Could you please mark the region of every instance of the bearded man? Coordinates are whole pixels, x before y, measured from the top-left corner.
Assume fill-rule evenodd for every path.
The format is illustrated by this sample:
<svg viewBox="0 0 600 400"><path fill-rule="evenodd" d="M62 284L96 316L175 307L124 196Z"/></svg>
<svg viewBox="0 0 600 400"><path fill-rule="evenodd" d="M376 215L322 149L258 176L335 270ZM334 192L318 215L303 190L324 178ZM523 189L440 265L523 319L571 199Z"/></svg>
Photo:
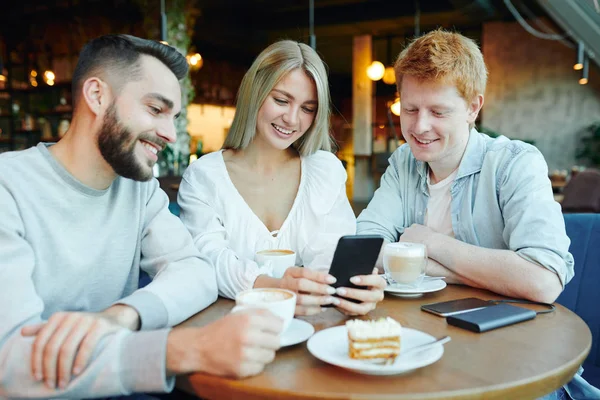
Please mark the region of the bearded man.
<svg viewBox="0 0 600 400"><path fill-rule="evenodd" d="M74 111L70 129L57 144L39 144L31 149L0 154L0 398L86 398L145 392L166 392L173 388L175 375L197 371L226 376L241 377L259 373L274 357L283 321L264 310L236 313L201 328L170 328L217 300L217 286L214 268L197 250L186 227L168 211L168 196L160 189L152 171L159 151L176 138L175 121L181 110L180 80L188 73L186 59L171 46L126 35L107 35L92 40L82 49L72 82ZM137 289L140 270L146 271L154 280L143 289Z"/></svg>

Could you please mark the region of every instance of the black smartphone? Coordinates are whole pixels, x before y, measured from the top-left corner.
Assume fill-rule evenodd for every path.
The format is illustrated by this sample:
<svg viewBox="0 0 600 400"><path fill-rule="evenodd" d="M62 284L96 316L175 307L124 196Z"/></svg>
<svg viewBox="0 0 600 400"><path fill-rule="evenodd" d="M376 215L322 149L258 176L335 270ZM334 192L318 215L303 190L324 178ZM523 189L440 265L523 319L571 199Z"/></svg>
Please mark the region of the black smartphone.
<svg viewBox="0 0 600 400"><path fill-rule="evenodd" d="M340 238L337 245L329 272L329 274L336 278L336 282L330 286L337 288L340 287L357 288L362 289L365 287L358 286L350 282L350 278L359 275L368 275L373 273L383 242L383 238L376 235L348 235ZM348 301L358 302L357 300L347 298ZM334 305L327 305L324 307L330 307Z"/></svg>
<svg viewBox="0 0 600 400"><path fill-rule="evenodd" d="M495 304L486 300L470 297L472 298L467 298L448 301L428 304L420 306L422 310L440 316L445 317L479 309L487 307L494 306Z"/></svg>

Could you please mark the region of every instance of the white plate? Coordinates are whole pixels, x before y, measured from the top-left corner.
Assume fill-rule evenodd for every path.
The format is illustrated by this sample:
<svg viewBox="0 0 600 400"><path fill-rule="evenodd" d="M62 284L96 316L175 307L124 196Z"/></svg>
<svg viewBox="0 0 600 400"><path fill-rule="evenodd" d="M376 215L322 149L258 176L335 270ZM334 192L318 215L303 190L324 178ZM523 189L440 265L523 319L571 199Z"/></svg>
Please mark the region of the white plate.
<svg viewBox="0 0 600 400"><path fill-rule="evenodd" d="M315 331L313 326L309 323L305 321L294 318L287 329L282 335L280 339L280 343L281 347L289 346L297 344L305 341L312 336Z"/></svg>
<svg viewBox="0 0 600 400"><path fill-rule="evenodd" d="M393 295L403 297L419 297L424 293L428 293L438 291L444 289L447 285L445 281L440 279L440 280L423 281L419 287L413 287L405 285L397 284L388 284L384 291Z"/></svg>
<svg viewBox="0 0 600 400"><path fill-rule="evenodd" d="M434 337L421 331L403 327L401 338L401 352L392 365L381 365L368 360L350 359L348 352L348 339L346 325L331 328L320 331L311 337L307 343L308 349L315 357L327 363L360 373L372 375L393 375L405 373L433 363L441 358L444 352L444 347L440 344L423 351L418 351L402 357L403 349L409 349L418 345L434 341Z"/></svg>

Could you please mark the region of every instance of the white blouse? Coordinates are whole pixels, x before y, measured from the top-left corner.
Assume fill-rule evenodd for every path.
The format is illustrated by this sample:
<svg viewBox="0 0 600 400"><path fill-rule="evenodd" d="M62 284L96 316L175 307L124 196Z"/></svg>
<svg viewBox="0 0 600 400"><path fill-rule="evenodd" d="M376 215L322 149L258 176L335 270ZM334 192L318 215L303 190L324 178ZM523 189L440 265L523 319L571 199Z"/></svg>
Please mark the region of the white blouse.
<svg viewBox="0 0 600 400"><path fill-rule="evenodd" d="M255 252L267 249L289 249L296 253L296 265L308 268L328 270L339 238L344 235L356 234L356 219L347 197L345 184L347 177L345 169L334 154L321 150L310 156L301 158L301 178L297 194L290 212L278 231L270 232L261 220L256 216L235 187L228 174L221 150L204 156L193 163L185 172L179 189L178 202L181 209L180 217L192 235L196 245L202 254L210 258L215 268L220 295L231 298L241 291L251 288L259 275L272 273L272 267L258 265L255 261Z"/></svg>

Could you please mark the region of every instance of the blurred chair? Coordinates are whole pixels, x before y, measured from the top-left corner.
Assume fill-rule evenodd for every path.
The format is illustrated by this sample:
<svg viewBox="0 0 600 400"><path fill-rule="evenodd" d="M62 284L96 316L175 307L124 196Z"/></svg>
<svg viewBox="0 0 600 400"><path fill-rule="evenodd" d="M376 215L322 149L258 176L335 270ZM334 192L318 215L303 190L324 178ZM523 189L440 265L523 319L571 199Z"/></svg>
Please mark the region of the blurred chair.
<svg viewBox="0 0 600 400"><path fill-rule="evenodd" d="M165 176L157 178L160 186L165 192L169 198L169 202L176 202L177 198L178 189L181 182L182 176Z"/></svg>
<svg viewBox="0 0 600 400"><path fill-rule="evenodd" d="M558 297L557 302L574 312L585 321L592 333L592 346L589 354L583 365L584 371L583 376L588 382L600 389L600 287L600 214L564 214L567 234L571 240L570 251L574 258L575 264L575 276L566 286L562 294Z"/></svg>
<svg viewBox="0 0 600 400"><path fill-rule="evenodd" d="M595 169L587 169L579 173L569 181L563 190L563 199L561 203L563 213L600 213L600 171Z"/></svg>

